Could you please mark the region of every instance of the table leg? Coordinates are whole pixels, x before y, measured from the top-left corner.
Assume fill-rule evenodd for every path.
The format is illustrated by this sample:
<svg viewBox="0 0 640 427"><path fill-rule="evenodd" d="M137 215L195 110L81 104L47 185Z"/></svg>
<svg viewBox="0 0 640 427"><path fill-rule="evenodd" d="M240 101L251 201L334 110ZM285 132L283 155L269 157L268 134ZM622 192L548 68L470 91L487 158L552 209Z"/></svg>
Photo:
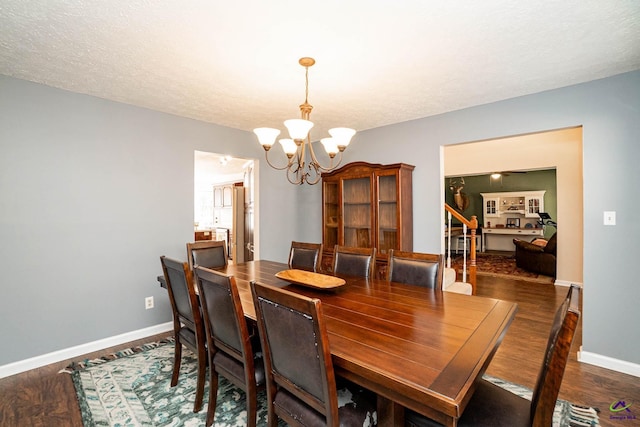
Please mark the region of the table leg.
<svg viewBox="0 0 640 427"><path fill-rule="evenodd" d="M404 407L388 399L378 395L377 398L377 410L378 426L404 426Z"/></svg>

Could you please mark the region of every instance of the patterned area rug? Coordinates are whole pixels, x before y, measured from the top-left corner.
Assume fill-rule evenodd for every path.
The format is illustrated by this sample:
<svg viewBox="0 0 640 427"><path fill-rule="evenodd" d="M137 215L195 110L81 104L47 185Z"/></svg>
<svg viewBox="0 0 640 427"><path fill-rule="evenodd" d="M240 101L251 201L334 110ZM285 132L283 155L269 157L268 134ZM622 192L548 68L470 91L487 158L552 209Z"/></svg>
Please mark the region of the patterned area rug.
<svg viewBox="0 0 640 427"><path fill-rule="evenodd" d="M512 255L498 255L482 253L477 253L476 258L477 274L498 277L516 278L529 281L533 281L543 283L553 283L554 279L551 277L530 272L526 270L517 267L514 256ZM462 277L463 259L463 254L456 255L451 254L452 259L451 264L458 274L458 278ZM469 261L467 257L467 268Z"/></svg>
<svg viewBox="0 0 640 427"><path fill-rule="evenodd" d="M183 347L181 368L178 383L175 387L170 387L173 366L174 346L172 338L115 353L99 359L88 360L73 364L63 371L71 374L76 390L84 426L151 426L192 427L205 425L208 399L208 380L205 386L204 403L200 412L193 413L193 404L195 397L197 366L195 355L188 349ZM246 425L246 405L244 392L220 376L214 427L237 427ZM267 406L258 404L258 425L267 425ZM258 397L258 402L264 402L267 395L263 392Z"/></svg>
<svg viewBox="0 0 640 427"><path fill-rule="evenodd" d="M193 412L196 381L196 358L188 349L183 348L183 358L178 386L170 388L174 349L172 341L168 340L126 350L98 359L94 359L72 364L62 372L71 374L76 390L84 426L157 426L188 427L205 425L208 392L206 387L203 408L198 414ZM218 427L237 427L246 425L246 405L244 393L220 376L217 407L214 425ZM584 408L559 400L554 415L554 427L577 426L599 426L597 412L592 408ZM531 391L518 385L495 378L486 376L488 380L519 395L530 399ZM258 426L266 426L267 409L265 404L266 394L261 392L258 397Z"/></svg>

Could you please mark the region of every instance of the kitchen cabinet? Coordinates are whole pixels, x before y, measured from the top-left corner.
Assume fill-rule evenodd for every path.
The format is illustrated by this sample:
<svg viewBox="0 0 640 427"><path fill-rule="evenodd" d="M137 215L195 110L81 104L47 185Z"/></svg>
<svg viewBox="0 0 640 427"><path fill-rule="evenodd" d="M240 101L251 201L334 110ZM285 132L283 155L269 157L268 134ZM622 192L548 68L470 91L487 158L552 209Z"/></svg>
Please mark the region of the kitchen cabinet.
<svg viewBox="0 0 640 427"><path fill-rule="evenodd" d="M228 208L232 207L233 201L233 191L234 183L229 183L231 184L217 185L213 187L213 191L214 197L213 196L214 203L214 207Z"/></svg>
<svg viewBox="0 0 640 427"><path fill-rule="evenodd" d="M214 185L213 188L213 225L216 227L222 227L231 228L233 219L234 187L242 187L243 182L239 182L235 183L229 183Z"/></svg>
<svg viewBox="0 0 640 427"><path fill-rule="evenodd" d="M214 208L218 207L222 207L223 203L222 201L223 187L221 186L214 186L213 189L213 204Z"/></svg>

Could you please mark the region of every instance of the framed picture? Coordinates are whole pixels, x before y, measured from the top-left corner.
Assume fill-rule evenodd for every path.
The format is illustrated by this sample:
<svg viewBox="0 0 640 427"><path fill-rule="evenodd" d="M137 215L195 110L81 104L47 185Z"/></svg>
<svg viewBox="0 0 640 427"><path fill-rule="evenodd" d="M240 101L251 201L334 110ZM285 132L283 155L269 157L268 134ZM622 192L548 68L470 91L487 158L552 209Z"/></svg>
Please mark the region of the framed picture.
<svg viewBox="0 0 640 427"><path fill-rule="evenodd" d="M507 218L506 227L509 228L520 228L520 218Z"/></svg>

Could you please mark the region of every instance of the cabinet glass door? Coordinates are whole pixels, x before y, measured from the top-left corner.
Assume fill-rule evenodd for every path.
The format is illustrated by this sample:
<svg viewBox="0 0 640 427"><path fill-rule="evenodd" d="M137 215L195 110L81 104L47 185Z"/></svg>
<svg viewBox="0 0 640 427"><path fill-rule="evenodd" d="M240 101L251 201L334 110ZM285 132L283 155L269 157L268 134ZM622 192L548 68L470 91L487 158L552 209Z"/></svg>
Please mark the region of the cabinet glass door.
<svg viewBox="0 0 640 427"><path fill-rule="evenodd" d="M332 250L335 245L338 244L339 217L338 182L324 182L324 205L323 209L324 213L324 222L325 226L323 231L324 235L323 241L326 248Z"/></svg>
<svg viewBox="0 0 640 427"><path fill-rule="evenodd" d="M542 199L539 197L528 197L526 201L526 217L538 217L538 213L542 210Z"/></svg>
<svg viewBox="0 0 640 427"><path fill-rule="evenodd" d="M386 175L378 177L378 230L379 234L378 239L378 254L387 254L390 249L399 249L398 244L398 224L397 213L398 209L397 200L397 181L395 173L394 175Z"/></svg>
<svg viewBox="0 0 640 427"><path fill-rule="evenodd" d="M491 217L495 217L499 216L500 212L499 211L499 198L488 198L490 199L485 199L485 213L484 211L485 216Z"/></svg>
<svg viewBox="0 0 640 427"><path fill-rule="evenodd" d="M347 179L343 180L343 237L345 246L367 248L372 247L372 216L371 193L371 179L368 177L361 178Z"/></svg>

